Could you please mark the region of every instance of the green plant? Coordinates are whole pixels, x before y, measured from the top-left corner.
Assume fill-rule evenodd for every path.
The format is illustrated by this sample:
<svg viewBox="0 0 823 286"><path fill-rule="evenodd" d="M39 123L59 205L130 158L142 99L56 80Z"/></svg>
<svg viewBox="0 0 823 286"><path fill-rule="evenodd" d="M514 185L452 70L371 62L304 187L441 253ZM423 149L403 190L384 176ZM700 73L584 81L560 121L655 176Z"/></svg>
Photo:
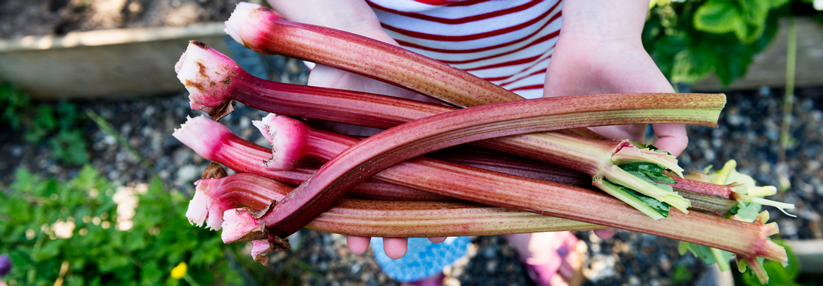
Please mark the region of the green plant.
<svg viewBox="0 0 823 286"><path fill-rule="evenodd" d="M9 123L15 130L19 128L21 124L20 115L25 109L29 107L29 97L23 92L21 90L10 84L0 84L0 106L4 106L0 118Z"/></svg>
<svg viewBox="0 0 823 286"><path fill-rule="evenodd" d="M737 78L744 76L755 55L763 50L774 38L777 32L779 16L786 14L788 0L734 0L681 1L677 3L657 0L651 9L642 35L644 46L666 76L674 83L694 83L714 72L724 84L728 84Z"/></svg>
<svg viewBox="0 0 823 286"><path fill-rule="evenodd" d="M71 165L81 165L88 162L87 141L83 133L82 127L85 123L85 117L79 112L74 104L67 102L61 102L55 105L45 103L31 104L31 100L26 93L10 84L0 84L0 102L5 108L2 114L2 119L7 122L15 130L23 129L22 139L32 144L46 144L51 150L51 156L64 164Z"/></svg>
<svg viewBox="0 0 823 286"><path fill-rule="evenodd" d="M85 165L75 179L65 182L41 178L23 169L17 171L13 184L6 190L0 192L0 253L8 253L15 268L2 279L10 285L52 285L59 281L65 285L178 285L181 281L170 277L171 270L181 262L187 263L189 275L200 284L238 284L242 282L237 271L232 271L225 256L226 250L235 246L223 246L219 238L212 235L208 231L190 226L184 218L186 198L178 192L165 190L159 179L153 179L150 184L130 187L117 187L100 176L94 168Z"/></svg>
<svg viewBox="0 0 823 286"><path fill-rule="evenodd" d="M686 265L680 264L682 265L677 266L673 274L673 276L671 282L674 285L682 285L690 281L694 278L693 274L689 271Z"/></svg>

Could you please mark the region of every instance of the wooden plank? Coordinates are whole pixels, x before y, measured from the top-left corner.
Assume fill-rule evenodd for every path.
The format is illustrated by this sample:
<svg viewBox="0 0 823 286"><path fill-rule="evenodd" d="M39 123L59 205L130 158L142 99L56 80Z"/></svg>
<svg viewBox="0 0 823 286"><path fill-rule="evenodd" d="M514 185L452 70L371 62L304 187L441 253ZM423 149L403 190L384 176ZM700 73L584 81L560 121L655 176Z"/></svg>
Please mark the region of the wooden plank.
<svg viewBox="0 0 823 286"><path fill-rule="evenodd" d="M168 27L148 29L125 29L70 33L61 37L47 36L35 37L31 36L12 40L0 40L0 81L11 82L19 86L37 99L58 99L106 97L129 97L178 91L184 89L177 79L173 69L174 64L185 50L189 40L199 40L212 46L223 53L229 53L223 41L223 23L209 23L183 27Z"/></svg>
<svg viewBox="0 0 823 286"><path fill-rule="evenodd" d="M790 247L800 262L802 272L807 273L823 274L823 240L819 239L813 240L783 240L789 248Z"/></svg>
<svg viewBox="0 0 823 286"><path fill-rule="evenodd" d="M762 86L777 87L784 87L786 78L787 47L788 21L783 20L778 34L772 43L760 54L756 56L746 75L742 78L735 80L729 87L724 87L717 77L713 75L693 85L693 91L715 91L735 89L755 89ZM811 19L807 18L797 18L797 53L796 76L796 87L823 86L823 32L820 26Z"/></svg>

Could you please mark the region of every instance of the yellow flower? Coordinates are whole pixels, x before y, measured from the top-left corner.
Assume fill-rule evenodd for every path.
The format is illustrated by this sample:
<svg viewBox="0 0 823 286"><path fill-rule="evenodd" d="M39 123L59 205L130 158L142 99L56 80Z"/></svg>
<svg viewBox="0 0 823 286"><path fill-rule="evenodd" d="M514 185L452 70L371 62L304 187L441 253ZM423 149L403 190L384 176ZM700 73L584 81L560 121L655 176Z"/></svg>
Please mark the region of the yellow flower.
<svg viewBox="0 0 823 286"><path fill-rule="evenodd" d="M171 274L172 278L176 279L180 279L183 278L187 271L187 266L185 262L181 262L171 270Z"/></svg>

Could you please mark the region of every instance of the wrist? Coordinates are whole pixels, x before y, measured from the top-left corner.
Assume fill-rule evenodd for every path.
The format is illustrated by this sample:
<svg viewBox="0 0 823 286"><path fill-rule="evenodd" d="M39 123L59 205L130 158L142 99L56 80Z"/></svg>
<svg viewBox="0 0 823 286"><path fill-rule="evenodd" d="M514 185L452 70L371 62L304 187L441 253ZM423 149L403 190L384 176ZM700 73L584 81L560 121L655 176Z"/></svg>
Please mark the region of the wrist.
<svg viewBox="0 0 823 286"><path fill-rule="evenodd" d="M648 9L648 0L627 0L623 1L607 0L566 0L563 5L563 22L561 30L561 38L564 34L594 41L600 41L639 42Z"/></svg>

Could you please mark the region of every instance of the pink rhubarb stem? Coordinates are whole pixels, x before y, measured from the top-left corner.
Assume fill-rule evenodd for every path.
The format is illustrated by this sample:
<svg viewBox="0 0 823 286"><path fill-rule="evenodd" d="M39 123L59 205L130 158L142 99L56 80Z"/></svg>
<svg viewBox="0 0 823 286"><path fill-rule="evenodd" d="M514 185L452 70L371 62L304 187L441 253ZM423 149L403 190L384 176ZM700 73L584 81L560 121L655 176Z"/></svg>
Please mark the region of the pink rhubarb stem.
<svg viewBox="0 0 823 286"><path fill-rule="evenodd" d="M726 185L716 184L683 178L677 176L672 174L668 175L675 180L675 184L668 184L675 188L685 190L702 193L703 194L728 199L732 199L731 195L734 193L733 188L740 187L746 188L737 184L732 184Z"/></svg>
<svg viewBox="0 0 823 286"><path fill-rule="evenodd" d="M240 2L226 24L226 32L238 42L261 54L282 54L302 59L306 59L349 71L397 85L431 96L435 95L440 99L451 104L462 107L483 105L491 103L519 100L523 98L485 80L448 65L402 48L361 36L329 28L288 21L271 9L258 5Z"/></svg>
<svg viewBox="0 0 823 286"><path fill-rule="evenodd" d="M223 164L237 172L257 174L290 185L298 185L311 177L315 170L302 168L290 170L281 170L263 166L263 162L269 160L272 154L271 150L240 138L223 125L215 122L208 118L200 116L194 118L190 118L185 125L175 131L174 136L179 140L205 159ZM366 180L352 189L351 196L362 198L389 200L450 200L450 198L397 185L371 180Z"/></svg>
<svg viewBox="0 0 823 286"><path fill-rule="evenodd" d="M520 101L463 109L422 119L387 130L360 142L326 164L311 178L259 217L247 213L239 214L235 221L224 223L223 239L226 243L243 239L260 239L268 237L268 233L282 237L293 232L331 206L335 200L354 184L390 166L431 151L483 139L520 133L546 131L565 128L575 128L592 122L580 123L582 117L596 122L607 120L606 125L617 125L631 123L644 123L656 116L670 120L676 112L672 108L677 107L677 95L664 94L655 96L624 95L606 100L596 100L590 96L581 96ZM488 177L489 172L481 171L458 179L455 173L441 174L448 177L440 181L453 181L456 189L468 190L466 199L486 204L535 212L543 212L555 216L674 238L728 250L744 257L761 256L784 262L785 254L781 248L766 238L774 232L776 224L760 225L742 223L705 214L695 213L686 215L678 213L665 220L653 220L610 197L590 191L552 184L514 177L511 183L486 182L480 187L470 187ZM535 189L541 188L553 194L535 195ZM491 185L505 186L506 190L488 189ZM639 104L655 101L655 105Z"/></svg>
<svg viewBox="0 0 823 286"><path fill-rule="evenodd" d="M592 189L591 178L582 173L570 169L547 163L501 153L489 151L478 148L467 148L463 146L456 146L431 153L427 155L433 158L472 167L523 177L566 185L575 187ZM733 206L738 203L734 200L707 195L703 193L712 193L710 190L717 187L713 186L696 185L694 188L680 189L673 184L675 191L691 202L689 209L711 213L720 216L725 216ZM700 188L709 188L709 191Z"/></svg>
<svg viewBox="0 0 823 286"><path fill-rule="evenodd" d="M263 134L292 134L272 141L273 148L277 153L296 160L303 160L313 158L325 163L360 141L345 135L313 128L298 119L270 114L259 121L253 122ZM467 166L475 165L480 169L496 171L507 174L584 188L591 187L591 178L572 170L541 162L514 158L510 155L481 152L476 148L459 153L453 148L438 151L443 156L462 162ZM432 189L432 187L424 187L416 183L443 173L459 173L472 172L471 168L441 162L425 157L416 158L396 165L374 175L376 179L412 188ZM717 215L725 215L736 202L681 190L680 194L690 200L695 199L692 209L710 212ZM403 172L394 171L397 167L407 171ZM289 132L300 129L299 133ZM441 184L448 185L449 181Z"/></svg>
<svg viewBox="0 0 823 286"><path fill-rule="evenodd" d="M341 198L333 207L313 220L305 227L315 230L348 235L394 237L428 237L489 235L567 230L582 230L604 228L597 225L546 216L529 212L524 212L466 202L396 201L379 201ZM257 175L240 173L221 178L203 179L198 181L195 195L189 205L187 216L192 223L199 226L205 222L211 229L220 230L224 212L239 208L248 208L259 210L269 207L271 201L281 201L294 188Z"/></svg>
<svg viewBox="0 0 823 286"><path fill-rule="evenodd" d="M179 79L189 91L190 105L192 109L204 111L217 120L230 113L232 109L232 100L237 100L253 108L273 113L382 128L389 128L407 122L411 118L420 118L449 111L448 107L379 95L336 89L314 87L281 83L260 79L249 74L228 57L201 42L191 41L186 51L175 66L175 70ZM394 107L389 112L380 112L388 106Z"/></svg>
<svg viewBox="0 0 823 286"><path fill-rule="evenodd" d="M679 168L673 158L667 158L662 154L655 154L638 149L627 142L584 140L574 136L562 134L531 134L527 135L496 139L480 143L491 148L501 150L536 159L559 164L584 172L595 178L602 177L615 181L628 175L619 169L611 168L616 164L646 160L679 172ZM249 76L233 76L243 73L230 59L201 44L192 44L177 65L178 76L191 92L192 106L203 104L222 110L216 106L227 103L229 94L246 93L241 91L264 86L269 83L264 81L252 82L248 81ZM366 100L361 104L350 101L356 97L357 93L333 90L332 94L346 94L341 97L333 96L330 101L349 104L337 112L346 113L356 109L354 113L332 117L359 118L364 114L381 114L392 122L399 120L408 121L450 110L450 108L416 103L384 97L380 101L370 102L370 98L380 97L373 95L364 95ZM713 112L703 113L707 110L721 108L725 101L723 95L680 95L682 105L694 108L689 114L697 124L713 124ZM620 183L659 200L667 202L684 211L688 206L688 202L672 193L668 193L647 183L634 181ZM305 87L294 87L286 91L285 106L313 106L311 102L294 103L302 98L313 98L319 102L325 102L329 100L318 100L317 96L324 93L325 89ZM267 90L262 97L249 96L247 104L257 108L277 106L270 101L277 95L277 91ZM291 113L291 107L277 109L291 115L306 116L319 119L331 119L326 110L317 110L311 115ZM215 87L215 90L202 91L203 86ZM353 120L346 123L364 124L364 121ZM309 92L302 97L291 94L301 92ZM408 109L422 108L423 113ZM693 100L682 100L687 97Z"/></svg>

